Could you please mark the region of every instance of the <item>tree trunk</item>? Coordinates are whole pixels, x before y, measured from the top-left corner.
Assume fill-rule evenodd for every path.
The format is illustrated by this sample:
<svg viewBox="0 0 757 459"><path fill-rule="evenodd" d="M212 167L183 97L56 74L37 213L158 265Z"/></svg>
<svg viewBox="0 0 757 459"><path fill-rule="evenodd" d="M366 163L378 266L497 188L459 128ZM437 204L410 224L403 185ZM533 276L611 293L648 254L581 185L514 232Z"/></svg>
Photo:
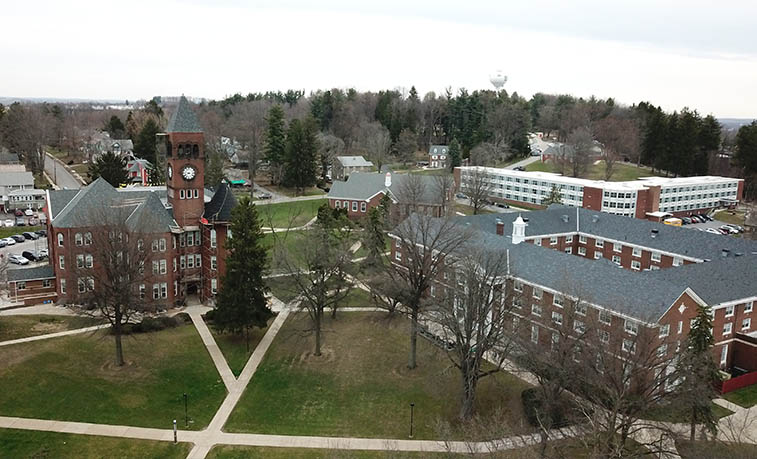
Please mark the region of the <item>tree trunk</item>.
<svg viewBox="0 0 757 459"><path fill-rule="evenodd" d="M417 340L418 314L418 310L417 306L412 308L411 316L410 333L410 350L408 368L411 369L415 369L417 366L416 358Z"/></svg>
<svg viewBox="0 0 757 459"><path fill-rule="evenodd" d="M473 415L475 407L475 397L477 382L477 378L471 374L474 371L466 361L461 366L463 389L463 394L461 408L459 416L460 420L469 420Z"/></svg>
<svg viewBox="0 0 757 459"><path fill-rule="evenodd" d="M695 440L696 430L696 423L697 419L696 412L696 408L692 407L692 414L690 428L690 441L694 441Z"/></svg>
<svg viewBox="0 0 757 459"><path fill-rule="evenodd" d="M250 350L249 327L245 327L246 341L246 348L248 354Z"/></svg>
<svg viewBox="0 0 757 459"><path fill-rule="evenodd" d="M121 334L121 324L119 319L114 323L113 328L114 337L116 348L116 366L123 366L125 362L124 362L122 345Z"/></svg>
<svg viewBox="0 0 757 459"><path fill-rule="evenodd" d="M322 310L318 308L315 312L315 319L314 323L315 327L315 351L314 356L321 356L321 330Z"/></svg>

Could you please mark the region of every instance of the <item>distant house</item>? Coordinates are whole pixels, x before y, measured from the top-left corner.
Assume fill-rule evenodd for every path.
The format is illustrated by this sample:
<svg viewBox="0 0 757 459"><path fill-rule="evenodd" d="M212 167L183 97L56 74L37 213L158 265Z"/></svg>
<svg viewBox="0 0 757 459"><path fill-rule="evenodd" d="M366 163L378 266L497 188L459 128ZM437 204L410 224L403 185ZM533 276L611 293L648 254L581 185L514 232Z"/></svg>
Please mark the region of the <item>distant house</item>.
<svg viewBox="0 0 757 459"><path fill-rule="evenodd" d="M4 152L0 152L0 171L7 172L23 172L26 170L24 165L20 160L17 154L10 153Z"/></svg>
<svg viewBox="0 0 757 459"><path fill-rule="evenodd" d="M149 161L142 159L133 159L128 161L126 167L130 183L145 186L149 185L149 171L152 166Z"/></svg>
<svg viewBox="0 0 757 459"><path fill-rule="evenodd" d="M744 227L745 225L746 230L754 234L753 239L757 239L757 206L751 206L745 215L745 222Z"/></svg>
<svg viewBox="0 0 757 459"><path fill-rule="evenodd" d="M8 192L8 202L4 209L7 211L18 209L24 210L29 209L36 210L40 210L44 208L46 201L46 195L45 190L35 189L21 189Z"/></svg>
<svg viewBox="0 0 757 459"><path fill-rule="evenodd" d="M446 200L442 200L439 192L438 182L435 177L424 175L366 173L356 172L350 175L348 181L334 181L327 196L330 208L346 209L349 218L356 219L366 216L369 209L378 206L384 196L388 195L392 202L390 209L390 218L396 222L414 212L436 217L447 215L448 209L442 205L442 201L447 205L452 201L453 187L449 187ZM419 181L415 183L409 182L411 178Z"/></svg>
<svg viewBox="0 0 757 459"><path fill-rule="evenodd" d="M371 172L373 167L373 163L367 160L362 156L337 156L332 165L332 179L337 180L343 180L354 172Z"/></svg>
<svg viewBox="0 0 757 459"><path fill-rule="evenodd" d="M110 152L122 157L129 159L133 157L133 143L131 139L111 139L109 134L106 132L101 132L92 136L91 141L85 146L85 150L88 154L92 162L98 157L106 152Z"/></svg>
<svg viewBox="0 0 757 459"><path fill-rule="evenodd" d="M9 299L14 302L30 305L44 303L54 303L57 299L54 270L50 264L46 264L30 268L12 269L7 269L8 289Z"/></svg>
<svg viewBox="0 0 757 459"><path fill-rule="evenodd" d="M448 153L449 147L446 145L431 145L429 148L429 167L434 168L444 168L448 167Z"/></svg>
<svg viewBox="0 0 757 459"><path fill-rule="evenodd" d="M7 210L10 199L10 192L17 190L30 190L34 189L34 178L32 172L27 172L13 171L9 172L5 171L0 171L0 195L2 198L2 204L3 210Z"/></svg>

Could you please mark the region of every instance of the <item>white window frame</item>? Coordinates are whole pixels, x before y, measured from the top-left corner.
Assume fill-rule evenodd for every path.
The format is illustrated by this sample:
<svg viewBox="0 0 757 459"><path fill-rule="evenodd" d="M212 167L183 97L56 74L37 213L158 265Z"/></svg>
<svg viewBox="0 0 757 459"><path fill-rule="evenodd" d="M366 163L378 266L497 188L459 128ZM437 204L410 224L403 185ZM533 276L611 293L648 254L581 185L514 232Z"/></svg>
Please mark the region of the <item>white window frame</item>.
<svg viewBox="0 0 757 459"><path fill-rule="evenodd" d="M360 207L360 211L365 214L367 206L366 202L361 202Z"/></svg>
<svg viewBox="0 0 757 459"><path fill-rule="evenodd" d="M734 316L735 311L735 307L734 305L730 305L725 308L725 317L730 317Z"/></svg>
<svg viewBox="0 0 757 459"><path fill-rule="evenodd" d="M540 318L543 312L543 309L541 305L536 303L532 305L531 313L536 316Z"/></svg>
<svg viewBox="0 0 757 459"><path fill-rule="evenodd" d="M725 336L730 335L733 331L733 324L732 322L728 322L723 324L723 336Z"/></svg>
<svg viewBox="0 0 757 459"><path fill-rule="evenodd" d="M672 265L676 267L679 266L681 266L683 263L683 259L679 257L673 257L673 260Z"/></svg>
<svg viewBox="0 0 757 459"><path fill-rule="evenodd" d="M57 241L58 247L63 247L64 245L64 236L62 232L59 232L57 235Z"/></svg>
<svg viewBox="0 0 757 459"><path fill-rule="evenodd" d="M358 210L358 202L356 201L352 201L352 210L353 212L357 212Z"/></svg>
<svg viewBox="0 0 757 459"><path fill-rule="evenodd" d="M613 243L613 252L621 253L622 251L622 244L618 243Z"/></svg>
<svg viewBox="0 0 757 459"><path fill-rule="evenodd" d="M594 259L597 260L603 257L603 253L600 251L595 251L594 254Z"/></svg>
<svg viewBox="0 0 757 459"><path fill-rule="evenodd" d="M633 247L632 250L632 256L637 258L642 256L642 249L637 247Z"/></svg>
<svg viewBox="0 0 757 459"><path fill-rule="evenodd" d="M216 295L217 293L217 279L211 279L211 294Z"/></svg>
<svg viewBox="0 0 757 459"><path fill-rule="evenodd" d="M580 235L579 238L579 243L584 244L588 243L587 242L587 240L586 236L582 235Z"/></svg>
<svg viewBox="0 0 757 459"><path fill-rule="evenodd" d="M217 246L217 234L215 229L211 229L210 232L210 247L212 248L216 248Z"/></svg>
<svg viewBox="0 0 757 459"><path fill-rule="evenodd" d="M536 344L538 344L539 338L539 329L538 325L534 324L532 324L531 331L531 341Z"/></svg>
<svg viewBox="0 0 757 459"><path fill-rule="evenodd" d="M210 259L210 269L212 270L216 270L217 268L217 257L215 256L211 256Z"/></svg>
<svg viewBox="0 0 757 459"><path fill-rule="evenodd" d="M60 282L60 290L62 295L66 294L66 279L61 279Z"/></svg>
<svg viewBox="0 0 757 459"><path fill-rule="evenodd" d="M573 235L568 235L567 237L566 235L565 242L568 243L572 243L573 241Z"/></svg>
<svg viewBox="0 0 757 459"><path fill-rule="evenodd" d="M751 318L746 318L742 320L742 331L745 330L747 330L751 328Z"/></svg>
<svg viewBox="0 0 757 459"><path fill-rule="evenodd" d="M61 269L65 269L65 259L64 255L59 255L59 268Z"/></svg>
<svg viewBox="0 0 757 459"><path fill-rule="evenodd" d="M632 260L631 265L631 269L634 270L640 271L641 269L641 262L637 260Z"/></svg>
<svg viewBox="0 0 757 459"><path fill-rule="evenodd" d="M552 314L552 321L558 325L562 325L563 321L563 315L560 313L556 311L553 311Z"/></svg>
<svg viewBox="0 0 757 459"><path fill-rule="evenodd" d="M727 361L729 343L728 345L727 343L722 346L721 351L720 364L721 366L726 365Z"/></svg>
<svg viewBox="0 0 757 459"><path fill-rule="evenodd" d="M540 288L534 286L532 289L532 297L536 299L541 300L543 296L543 290Z"/></svg>
<svg viewBox="0 0 757 459"><path fill-rule="evenodd" d="M202 265L201 260L201 254L196 254L195 257L195 267L197 268L201 268Z"/></svg>
<svg viewBox="0 0 757 459"><path fill-rule="evenodd" d="M519 280L515 280L513 284L513 288L515 292L522 292L523 290L523 283L520 281Z"/></svg>
<svg viewBox="0 0 757 459"><path fill-rule="evenodd" d="M622 351L628 353L635 354L636 348L636 343L632 340L627 339L623 339L622 344Z"/></svg>
<svg viewBox="0 0 757 459"><path fill-rule="evenodd" d="M553 293L553 305L562 308L564 307L564 300L563 296L555 293L554 295Z"/></svg>
<svg viewBox="0 0 757 459"><path fill-rule="evenodd" d="M751 313L753 310L753 301L752 301L745 303L744 311L742 312L747 313Z"/></svg>
<svg viewBox="0 0 757 459"><path fill-rule="evenodd" d="M610 339L610 334L608 331L604 330L600 330L598 331L599 335L599 341L605 344L609 343Z"/></svg>
<svg viewBox="0 0 757 459"><path fill-rule="evenodd" d="M659 327L659 332L658 336L659 338L663 338L669 336L670 329L670 325L668 324L664 324Z"/></svg>
<svg viewBox="0 0 757 459"><path fill-rule="evenodd" d="M600 239L596 239L595 242L595 247L598 248L604 248L604 240Z"/></svg>
<svg viewBox="0 0 757 459"><path fill-rule="evenodd" d="M585 256L586 254L586 248L584 247L578 247L578 254L582 256Z"/></svg>
<svg viewBox="0 0 757 459"><path fill-rule="evenodd" d="M75 246L82 246L83 244L83 236L82 234L77 232L76 234L75 232Z"/></svg>
<svg viewBox="0 0 757 459"><path fill-rule="evenodd" d="M622 265L622 261L621 257L617 255L613 255L612 258L612 262L618 266L620 266Z"/></svg>
<svg viewBox="0 0 757 459"><path fill-rule="evenodd" d="M550 238L550 245L557 245L558 241L558 237L554 236L553 236L551 237Z"/></svg>
<svg viewBox="0 0 757 459"><path fill-rule="evenodd" d="M93 268L93 256L90 254L86 254L85 257L85 267L88 268Z"/></svg>
<svg viewBox="0 0 757 459"><path fill-rule="evenodd" d="M661 253L659 252L653 252L655 251L651 252L651 261L654 262L660 262L661 260Z"/></svg>
<svg viewBox="0 0 757 459"><path fill-rule="evenodd" d="M598 321L606 325L611 325L612 321L612 314L608 311L604 310L600 310L598 314ZM603 317L607 317L608 319L607 321L603 320Z"/></svg>
<svg viewBox="0 0 757 459"><path fill-rule="evenodd" d="M639 327L639 323L635 321L630 319L626 319L624 322L624 331L632 335L637 335L638 333Z"/></svg>

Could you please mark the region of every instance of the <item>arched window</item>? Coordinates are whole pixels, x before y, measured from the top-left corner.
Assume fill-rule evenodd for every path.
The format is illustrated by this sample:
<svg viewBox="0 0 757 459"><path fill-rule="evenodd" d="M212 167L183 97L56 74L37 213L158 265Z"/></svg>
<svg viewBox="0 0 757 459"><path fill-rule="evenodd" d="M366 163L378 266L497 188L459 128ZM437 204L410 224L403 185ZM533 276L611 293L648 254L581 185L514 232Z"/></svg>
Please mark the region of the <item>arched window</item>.
<svg viewBox="0 0 757 459"><path fill-rule="evenodd" d="M58 244L59 247L63 247L64 236L62 232L57 234L57 238Z"/></svg>
<svg viewBox="0 0 757 459"><path fill-rule="evenodd" d="M177 157L182 157L184 153L184 148L183 144L179 144L177 148Z"/></svg>
<svg viewBox="0 0 757 459"><path fill-rule="evenodd" d="M192 155L194 158L198 158L199 156L199 145L195 144L194 144L192 148Z"/></svg>

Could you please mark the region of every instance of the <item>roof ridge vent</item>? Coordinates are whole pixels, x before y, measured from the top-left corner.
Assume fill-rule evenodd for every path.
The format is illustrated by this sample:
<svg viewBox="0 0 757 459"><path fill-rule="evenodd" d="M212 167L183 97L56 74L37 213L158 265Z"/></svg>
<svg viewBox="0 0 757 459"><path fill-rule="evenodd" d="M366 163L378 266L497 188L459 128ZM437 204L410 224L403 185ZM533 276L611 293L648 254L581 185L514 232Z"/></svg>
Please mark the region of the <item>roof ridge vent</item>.
<svg viewBox="0 0 757 459"><path fill-rule="evenodd" d="M659 230L657 229L652 229L650 235L652 238L656 238L659 232Z"/></svg>
<svg viewBox="0 0 757 459"><path fill-rule="evenodd" d="M592 222L595 223L599 220L599 216L598 214L594 214L592 217Z"/></svg>
<svg viewBox="0 0 757 459"><path fill-rule="evenodd" d="M721 254L722 252L722 257L728 257L730 250L726 248L723 248Z"/></svg>
<svg viewBox="0 0 757 459"><path fill-rule="evenodd" d="M561 219L564 223L568 223L569 219L569 216L567 215L563 215L562 214Z"/></svg>

